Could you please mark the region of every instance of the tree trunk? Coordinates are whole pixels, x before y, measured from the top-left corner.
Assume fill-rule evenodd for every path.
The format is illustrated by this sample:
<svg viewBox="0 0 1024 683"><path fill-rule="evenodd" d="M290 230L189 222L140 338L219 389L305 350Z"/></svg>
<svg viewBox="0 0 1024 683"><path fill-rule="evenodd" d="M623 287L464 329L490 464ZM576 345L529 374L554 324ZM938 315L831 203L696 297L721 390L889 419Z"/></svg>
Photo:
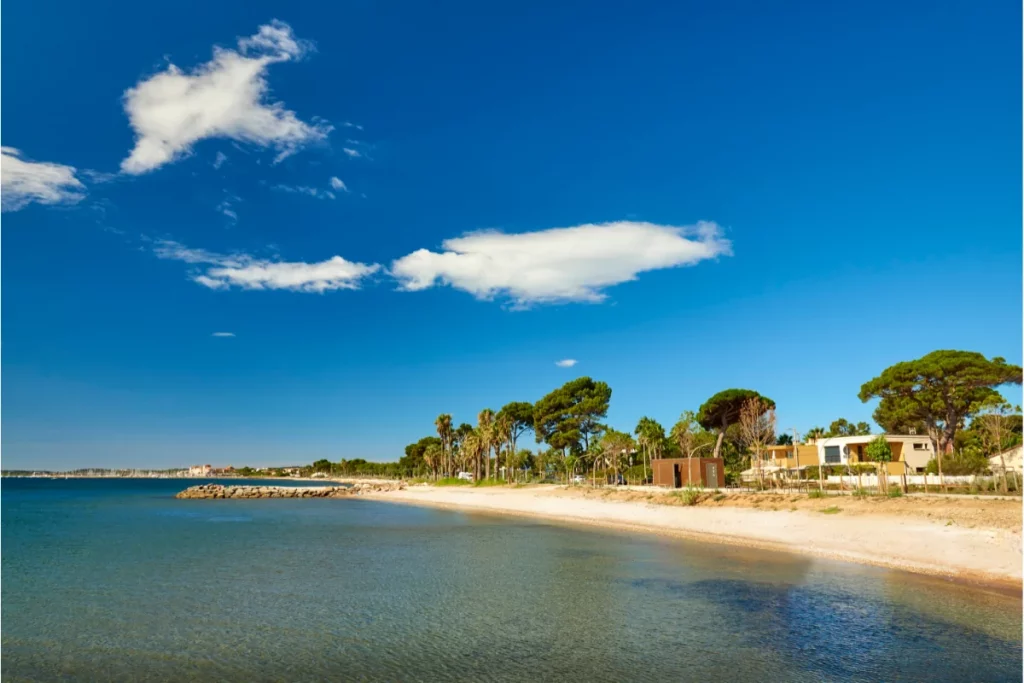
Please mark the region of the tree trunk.
<svg viewBox="0 0 1024 683"><path fill-rule="evenodd" d="M1004 494L1008 494L1008 488L1007 475L1004 456L1002 452L1000 452L1000 458L1002 473L1003 486L1003 490Z"/></svg>
<svg viewBox="0 0 1024 683"><path fill-rule="evenodd" d="M716 444L714 449L714 453L713 457L717 458L720 457L721 446L722 446L724 440L725 430L725 425L717 436Z"/></svg>

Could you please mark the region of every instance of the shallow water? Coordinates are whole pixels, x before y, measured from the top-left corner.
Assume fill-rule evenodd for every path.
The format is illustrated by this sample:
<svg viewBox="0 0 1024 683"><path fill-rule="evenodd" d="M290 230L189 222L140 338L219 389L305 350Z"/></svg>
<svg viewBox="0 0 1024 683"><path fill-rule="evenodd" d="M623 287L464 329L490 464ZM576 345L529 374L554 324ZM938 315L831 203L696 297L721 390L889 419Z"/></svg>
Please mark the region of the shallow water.
<svg viewBox="0 0 1024 683"><path fill-rule="evenodd" d="M888 570L776 553L354 499L199 501L172 498L193 480L2 480L2 680L265 681L539 681L824 681L1019 681L1022 661L1021 597Z"/></svg>

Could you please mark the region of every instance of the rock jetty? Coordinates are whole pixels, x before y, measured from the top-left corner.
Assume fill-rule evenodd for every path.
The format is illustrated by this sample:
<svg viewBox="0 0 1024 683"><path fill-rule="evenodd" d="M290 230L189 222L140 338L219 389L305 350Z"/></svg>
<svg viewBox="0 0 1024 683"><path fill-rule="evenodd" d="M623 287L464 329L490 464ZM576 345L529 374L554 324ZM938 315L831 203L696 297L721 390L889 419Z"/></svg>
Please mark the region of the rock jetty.
<svg viewBox="0 0 1024 683"><path fill-rule="evenodd" d="M350 486L268 486L206 484L190 487L174 496L179 499L251 499L274 498L340 498L405 489L405 482L393 483L358 483Z"/></svg>

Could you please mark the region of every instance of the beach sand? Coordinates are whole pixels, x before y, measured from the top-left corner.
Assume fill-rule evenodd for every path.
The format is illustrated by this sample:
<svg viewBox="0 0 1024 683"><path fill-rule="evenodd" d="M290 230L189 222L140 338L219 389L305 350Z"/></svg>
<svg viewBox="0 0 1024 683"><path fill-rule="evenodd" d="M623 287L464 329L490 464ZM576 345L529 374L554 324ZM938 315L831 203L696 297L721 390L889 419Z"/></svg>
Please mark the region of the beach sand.
<svg viewBox="0 0 1024 683"><path fill-rule="evenodd" d="M1020 501L940 498L860 499L848 496L811 499L805 494L732 494L715 498L709 493L700 505L684 506L680 497L660 489L647 492L555 486L497 487L436 487L420 485L370 496L377 500L488 513L534 516L561 522L593 525L799 553L961 579L973 582L1020 587L1022 576L1021 509Z"/></svg>

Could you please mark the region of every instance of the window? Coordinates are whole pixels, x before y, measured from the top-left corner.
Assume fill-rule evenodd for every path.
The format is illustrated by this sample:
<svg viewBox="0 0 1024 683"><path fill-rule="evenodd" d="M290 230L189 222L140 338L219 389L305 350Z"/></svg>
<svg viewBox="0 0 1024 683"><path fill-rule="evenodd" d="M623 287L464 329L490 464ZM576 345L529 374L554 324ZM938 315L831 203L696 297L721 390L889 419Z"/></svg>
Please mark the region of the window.
<svg viewBox="0 0 1024 683"><path fill-rule="evenodd" d="M840 446L825 446L825 460L826 464L837 464L841 462Z"/></svg>
<svg viewBox="0 0 1024 683"><path fill-rule="evenodd" d="M928 445L925 443L914 443L913 446L913 450L928 450Z"/></svg>

